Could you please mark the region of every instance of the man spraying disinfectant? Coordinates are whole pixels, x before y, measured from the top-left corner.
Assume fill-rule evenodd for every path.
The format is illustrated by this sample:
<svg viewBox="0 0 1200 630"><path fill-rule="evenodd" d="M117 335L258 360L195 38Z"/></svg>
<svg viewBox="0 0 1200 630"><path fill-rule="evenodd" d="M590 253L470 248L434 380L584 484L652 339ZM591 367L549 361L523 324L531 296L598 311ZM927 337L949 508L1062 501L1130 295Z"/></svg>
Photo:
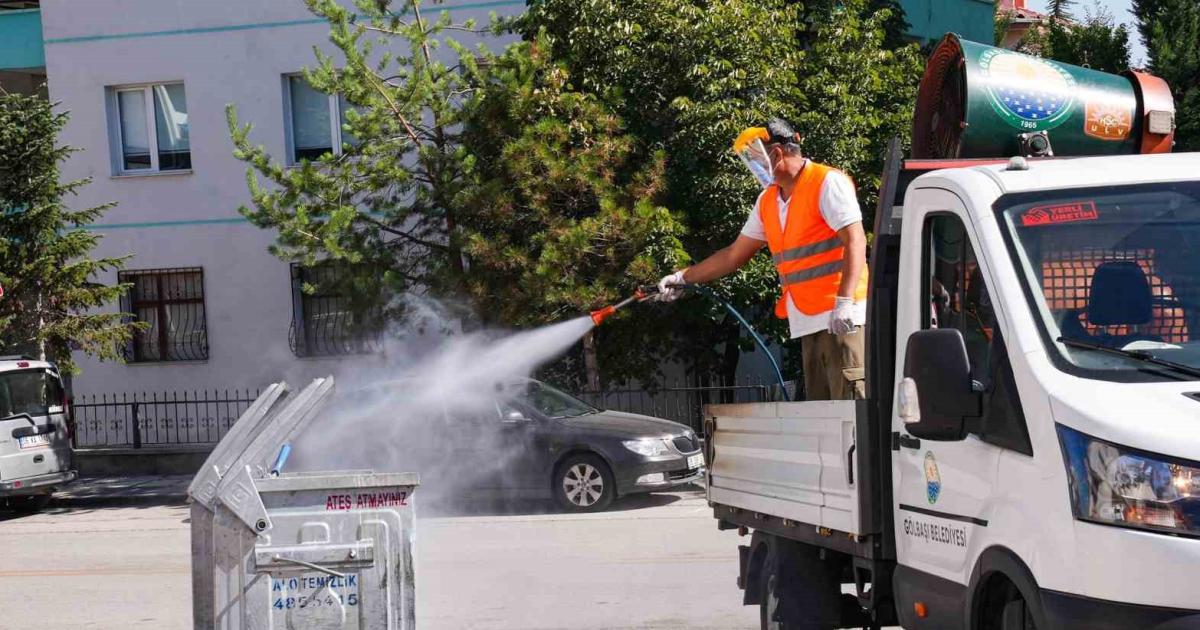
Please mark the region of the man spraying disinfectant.
<svg viewBox="0 0 1200 630"><path fill-rule="evenodd" d="M660 279L659 300L672 301L682 295L684 285L709 282L737 271L767 244L778 271L783 292L775 308L777 317L788 319L791 337L801 339L805 388L809 400L863 399L865 394L863 362L868 278L865 234L862 224L862 215L851 179L837 169L808 160L801 153L799 136L788 122L775 117L764 127L752 127L740 133L733 148L764 188L738 237L729 245L700 262Z"/></svg>

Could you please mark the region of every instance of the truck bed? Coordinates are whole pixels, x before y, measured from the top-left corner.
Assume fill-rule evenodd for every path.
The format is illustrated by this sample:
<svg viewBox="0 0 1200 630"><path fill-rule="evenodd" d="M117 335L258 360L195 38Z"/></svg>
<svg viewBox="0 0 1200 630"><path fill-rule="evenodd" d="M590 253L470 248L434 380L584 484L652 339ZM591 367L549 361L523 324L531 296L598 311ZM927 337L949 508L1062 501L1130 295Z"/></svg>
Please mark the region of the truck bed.
<svg viewBox="0 0 1200 630"><path fill-rule="evenodd" d="M710 477L707 490L709 503L856 535L866 534L861 517L856 450L856 430L865 413L862 403L851 401L814 401L810 402L712 405L705 409L711 423Z"/></svg>

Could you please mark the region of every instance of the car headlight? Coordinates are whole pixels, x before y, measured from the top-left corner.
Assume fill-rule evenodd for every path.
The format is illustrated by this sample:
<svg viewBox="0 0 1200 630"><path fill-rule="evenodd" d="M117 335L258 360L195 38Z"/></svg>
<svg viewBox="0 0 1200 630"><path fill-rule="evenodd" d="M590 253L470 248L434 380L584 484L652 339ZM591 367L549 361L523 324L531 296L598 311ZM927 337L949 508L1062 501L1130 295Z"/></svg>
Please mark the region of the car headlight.
<svg viewBox="0 0 1200 630"><path fill-rule="evenodd" d="M629 450L642 456L651 457L666 454L669 452L665 439L657 438L659 439L640 439L623 441L622 444Z"/></svg>
<svg viewBox="0 0 1200 630"><path fill-rule="evenodd" d="M1200 535L1200 464L1182 462L1170 457L1150 454L1102 441L1058 424L1058 432L1068 470L1072 506L1076 518L1113 525L1186 535Z"/></svg>

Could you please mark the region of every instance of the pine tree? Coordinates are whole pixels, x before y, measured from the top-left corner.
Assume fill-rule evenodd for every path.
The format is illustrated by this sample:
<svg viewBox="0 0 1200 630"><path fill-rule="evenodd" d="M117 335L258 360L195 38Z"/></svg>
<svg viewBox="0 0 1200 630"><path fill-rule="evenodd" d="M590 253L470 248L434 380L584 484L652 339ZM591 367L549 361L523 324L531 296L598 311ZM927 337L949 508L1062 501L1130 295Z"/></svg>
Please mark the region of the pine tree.
<svg viewBox="0 0 1200 630"><path fill-rule="evenodd" d="M1075 5L1075 0L1047 0L1047 9L1051 17L1055 21L1072 20L1071 7Z"/></svg>
<svg viewBox="0 0 1200 630"><path fill-rule="evenodd" d="M66 374L78 370L70 353L74 348L102 359L120 360L119 349L140 325L127 322L121 313L97 311L118 300L128 286L104 286L90 281L99 274L121 269L124 258L90 258L89 253L99 243L100 235L85 228L101 216L112 204L81 210L70 209L65 201L91 180L60 182L60 165L75 149L57 144L57 138L68 118L67 113L54 112L50 103L36 95L0 94L0 214L0 285L5 289L0 301L0 349L5 353L27 353L43 360L54 360Z"/></svg>
<svg viewBox="0 0 1200 630"><path fill-rule="evenodd" d="M531 43L516 43L499 55L483 47L469 51L448 36L455 31L483 32L472 23L452 23L447 12L430 16L419 1L356 0L353 13L339 0L306 0L311 11L327 20L338 58L317 53L316 65L303 74L314 89L343 97L352 107L343 124L345 142L340 151L290 167L251 142L252 127L239 123L233 107L227 112L237 157L247 162L252 204L241 211L257 225L279 232L272 251L284 259L335 266L332 277L362 321L403 319L406 301L390 299L405 292L425 292L446 299L470 325L531 326L576 316L611 302L658 277L679 259L678 222L660 203L662 159L629 136L621 119L594 97L577 92L562 69ZM615 320L589 341L588 381L596 385L602 372L618 378L640 376L658 369L654 352L645 352L645 329Z"/></svg>
<svg viewBox="0 0 1200 630"><path fill-rule="evenodd" d="M1162 78L1170 85L1176 104L1176 124L1175 151L1200 151L1200 4L1193 0L1133 0L1133 12L1138 21L1138 28L1148 53L1148 70Z"/></svg>
<svg viewBox="0 0 1200 630"><path fill-rule="evenodd" d="M252 126L239 123L234 106L226 110L237 158L247 162L251 204L240 211L257 226L277 230L279 236L271 251L279 257L312 266L318 262L338 266L339 289L359 312L399 318L403 304L388 297L415 290L449 294L462 288L464 268L454 200L462 190L469 163L457 137L462 105L472 91L464 82L464 72L477 69L477 56L447 36L452 30L478 32L474 22L454 23L445 11L430 17L418 1L355 0L353 11L338 0L304 0L312 13L328 21L339 59L315 50L315 63L303 76L319 92L340 95L348 104L343 128L344 141L338 156L331 153L292 167L250 140ZM442 48L450 48L458 64L447 63ZM389 303L392 309L374 308Z"/></svg>

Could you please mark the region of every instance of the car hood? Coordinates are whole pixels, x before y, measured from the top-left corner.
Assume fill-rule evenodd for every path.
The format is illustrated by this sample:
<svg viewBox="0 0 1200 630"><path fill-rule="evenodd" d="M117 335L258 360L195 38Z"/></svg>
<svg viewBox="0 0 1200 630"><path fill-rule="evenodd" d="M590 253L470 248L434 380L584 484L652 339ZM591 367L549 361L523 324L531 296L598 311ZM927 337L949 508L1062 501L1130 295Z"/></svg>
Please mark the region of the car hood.
<svg viewBox="0 0 1200 630"><path fill-rule="evenodd" d="M563 423L574 428L591 430L621 437L633 438L678 436L688 432L688 428L683 424L659 418L617 411L602 411L597 413L571 418L562 419Z"/></svg>

